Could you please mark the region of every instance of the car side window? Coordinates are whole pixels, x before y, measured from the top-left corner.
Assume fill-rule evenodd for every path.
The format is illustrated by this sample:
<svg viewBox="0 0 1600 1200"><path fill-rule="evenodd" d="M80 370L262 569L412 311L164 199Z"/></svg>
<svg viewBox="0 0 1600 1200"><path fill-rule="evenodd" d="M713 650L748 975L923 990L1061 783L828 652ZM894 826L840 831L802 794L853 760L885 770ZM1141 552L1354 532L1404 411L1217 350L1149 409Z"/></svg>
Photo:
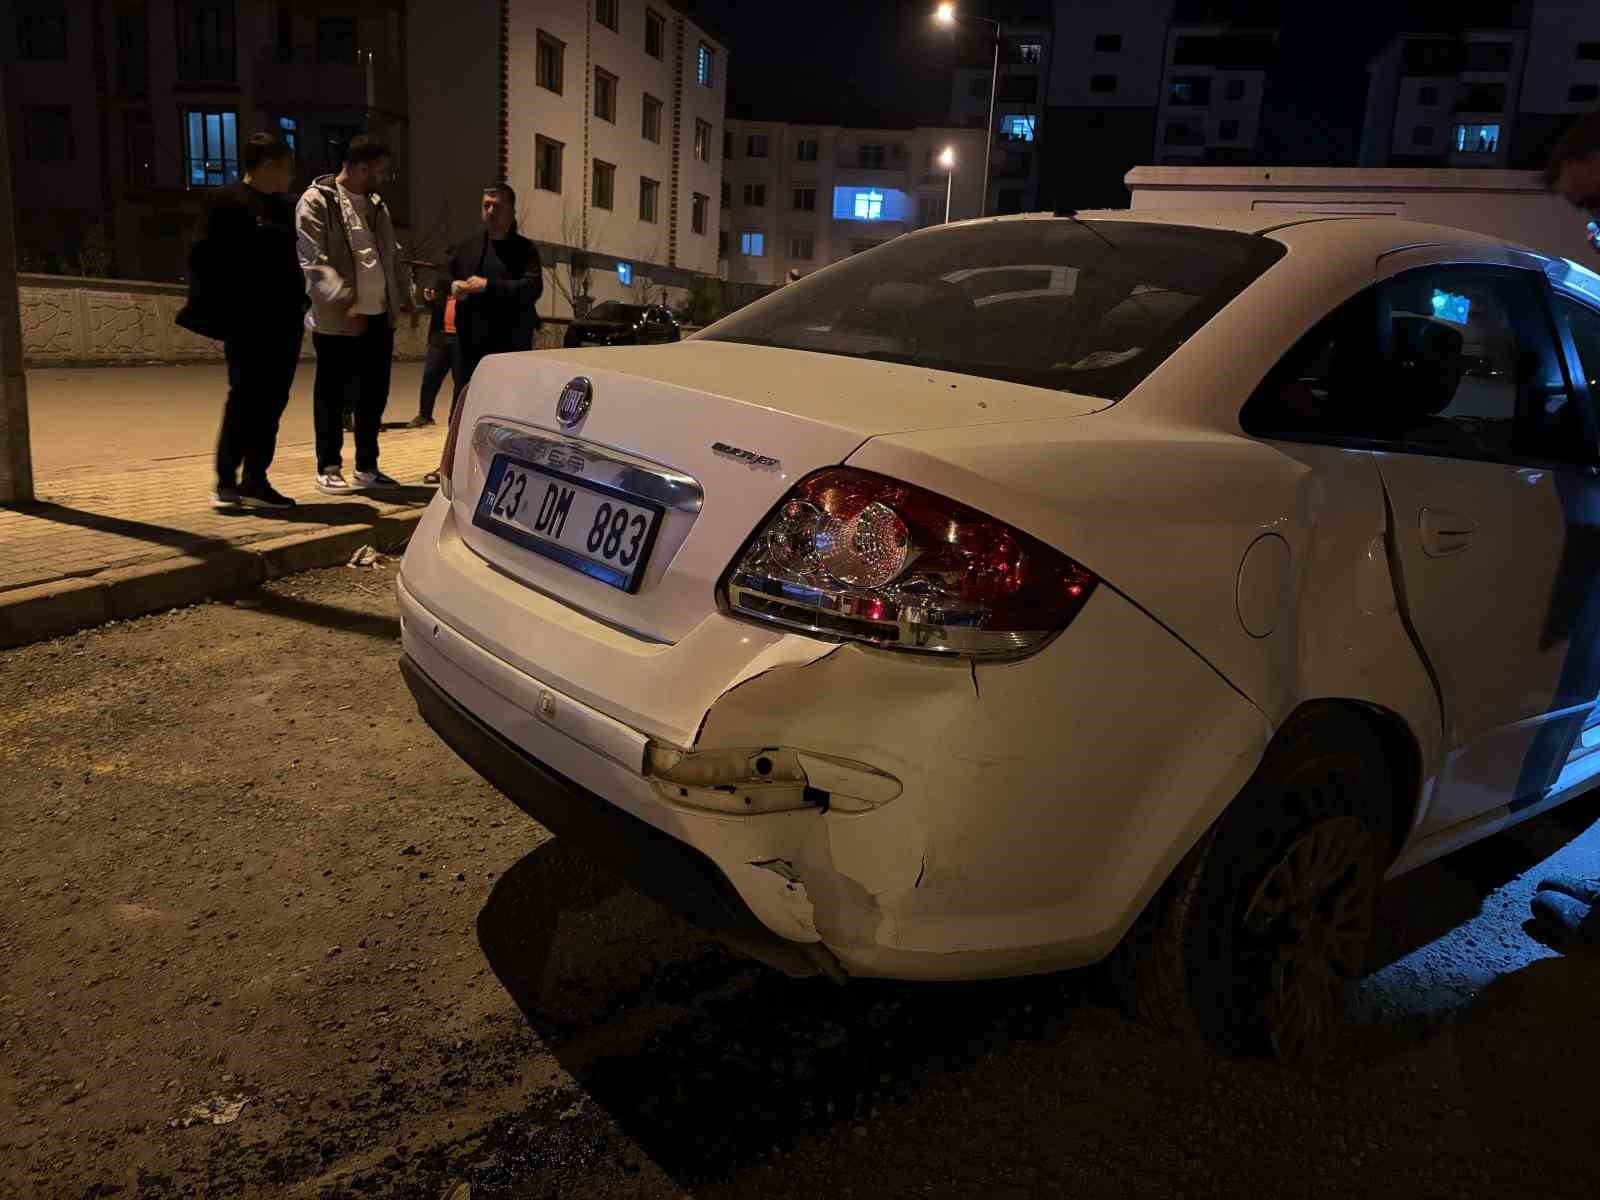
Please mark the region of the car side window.
<svg viewBox="0 0 1600 1200"><path fill-rule="evenodd" d="M1575 344L1593 402L1600 406L1600 311L1570 297L1558 294L1555 302L1558 317L1564 320Z"/></svg>
<svg viewBox="0 0 1600 1200"><path fill-rule="evenodd" d="M1247 431L1262 436L1345 441L1416 453L1498 461L1572 459L1585 444L1583 427L1565 378L1538 277L1531 272L1497 267L1452 265L1422 268L1387 280L1348 302L1307 335L1267 378L1240 417Z"/></svg>

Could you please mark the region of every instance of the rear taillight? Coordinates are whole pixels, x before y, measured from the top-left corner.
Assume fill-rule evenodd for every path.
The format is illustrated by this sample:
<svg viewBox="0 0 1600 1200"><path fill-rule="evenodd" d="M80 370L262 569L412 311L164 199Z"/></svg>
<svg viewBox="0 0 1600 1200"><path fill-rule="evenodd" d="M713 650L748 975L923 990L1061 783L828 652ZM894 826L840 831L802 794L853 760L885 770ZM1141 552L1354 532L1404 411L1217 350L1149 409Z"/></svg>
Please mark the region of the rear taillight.
<svg viewBox="0 0 1600 1200"><path fill-rule="evenodd" d="M1086 569L1036 539L982 513L912 485L851 468L831 468L798 483L745 548L722 582L721 599L729 611L749 618L899 649L980 657L1008 657L1030 652L1059 630L1083 607L1096 582Z"/></svg>
<svg viewBox="0 0 1600 1200"><path fill-rule="evenodd" d="M465 386L453 404L446 437L438 470L440 481L440 490L447 500L453 499L452 482L452 472L460 428L467 399L467 390Z"/></svg>

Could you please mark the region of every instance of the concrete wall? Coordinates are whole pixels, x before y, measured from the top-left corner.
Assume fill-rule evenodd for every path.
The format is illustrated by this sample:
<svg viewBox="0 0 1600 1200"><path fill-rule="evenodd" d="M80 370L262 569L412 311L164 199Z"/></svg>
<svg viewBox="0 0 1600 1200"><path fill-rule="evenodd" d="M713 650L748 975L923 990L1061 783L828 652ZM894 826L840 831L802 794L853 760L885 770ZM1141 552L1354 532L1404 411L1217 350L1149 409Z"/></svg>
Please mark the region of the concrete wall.
<svg viewBox="0 0 1600 1200"><path fill-rule="evenodd" d="M221 344L197 336L173 324L173 317L184 304L186 290L177 285L117 280L96 280L38 275L20 275L19 286L24 355L27 366L162 364L217 361L223 357ZM402 316L396 339L396 359L420 358L425 349L427 328L425 314ZM305 339L303 357L311 357L311 339ZM559 345L560 327L556 327L554 343Z"/></svg>
<svg viewBox="0 0 1600 1200"><path fill-rule="evenodd" d="M1277 210L1293 221L1295 212L1378 213L1468 229L1521 244L1548 255L1570 258L1592 268L1595 256L1585 237L1585 218L1541 185L1537 172L1470 169L1182 167L1138 167L1126 176L1135 210Z"/></svg>

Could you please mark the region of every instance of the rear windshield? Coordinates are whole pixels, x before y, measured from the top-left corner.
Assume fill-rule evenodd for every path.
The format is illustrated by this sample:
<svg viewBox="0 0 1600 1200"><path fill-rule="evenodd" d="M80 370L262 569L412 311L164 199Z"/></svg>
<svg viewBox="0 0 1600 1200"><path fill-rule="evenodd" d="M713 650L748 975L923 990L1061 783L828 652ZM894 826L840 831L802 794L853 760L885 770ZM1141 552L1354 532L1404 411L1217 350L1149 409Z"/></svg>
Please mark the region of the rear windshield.
<svg viewBox="0 0 1600 1200"><path fill-rule="evenodd" d="M602 303L591 310L588 315L590 319L633 322L639 319L645 311L643 307L612 301Z"/></svg>
<svg viewBox="0 0 1600 1200"><path fill-rule="evenodd" d="M1229 231L1118 221L1084 221L1062 218L972 224L901 237L791 285L709 327L700 337L903 363L1119 399L1284 253L1281 243Z"/></svg>

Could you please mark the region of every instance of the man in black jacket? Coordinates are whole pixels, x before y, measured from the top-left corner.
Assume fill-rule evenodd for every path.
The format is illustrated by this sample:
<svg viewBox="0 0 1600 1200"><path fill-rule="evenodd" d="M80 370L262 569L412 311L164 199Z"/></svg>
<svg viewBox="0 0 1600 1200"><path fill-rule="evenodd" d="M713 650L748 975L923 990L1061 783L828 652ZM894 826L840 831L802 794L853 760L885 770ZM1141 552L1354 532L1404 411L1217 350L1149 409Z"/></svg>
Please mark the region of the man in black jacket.
<svg viewBox="0 0 1600 1200"><path fill-rule="evenodd" d="M502 182L485 187L482 196L482 230L458 243L451 251L448 268L449 288L444 328L455 330L454 382L457 399L481 359L488 354L531 350L539 322L535 306L543 291L542 262L535 243L516 232L516 193L509 184ZM424 482L438 483L437 472L429 472Z"/></svg>
<svg viewBox="0 0 1600 1200"><path fill-rule="evenodd" d="M452 251L449 264L451 298L455 299L454 322L457 333L457 389L465 385L480 360L487 354L530 350L539 324L535 306L543 291L542 263L535 243L516 232L516 195L510 184L498 183L484 189L482 200L483 230L459 243Z"/></svg>
<svg viewBox="0 0 1600 1200"><path fill-rule="evenodd" d="M215 508L293 508L294 501L273 489L267 476L300 355L307 294L296 251L293 203L286 197L293 173L293 154L286 142L263 132L250 138L242 150L242 185L220 195L210 207L206 235L192 259L195 278L185 325L224 340L229 386L216 453L217 482L212 497Z"/></svg>

